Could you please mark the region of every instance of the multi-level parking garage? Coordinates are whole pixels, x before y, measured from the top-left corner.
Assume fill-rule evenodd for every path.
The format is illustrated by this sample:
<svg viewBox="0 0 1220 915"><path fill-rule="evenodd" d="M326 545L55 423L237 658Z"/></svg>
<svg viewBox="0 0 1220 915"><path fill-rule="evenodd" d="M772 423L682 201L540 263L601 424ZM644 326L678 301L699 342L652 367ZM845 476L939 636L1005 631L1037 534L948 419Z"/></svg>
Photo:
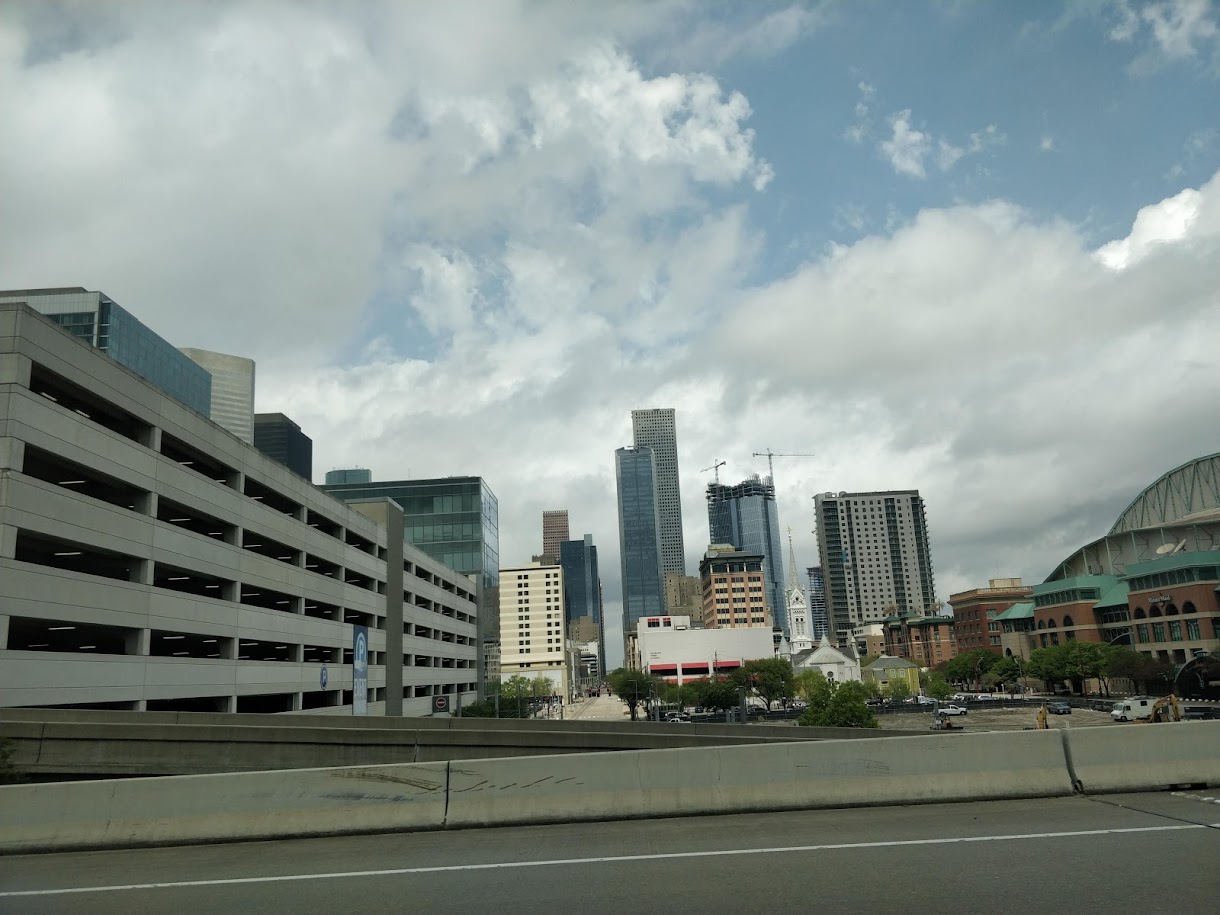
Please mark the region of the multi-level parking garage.
<svg viewBox="0 0 1220 915"><path fill-rule="evenodd" d="M353 633L359 625L369 630L368 712L419 715L430 711L432 695L473 693L477 682L476 584L403 542L401 508L387 499L344 505L21 304L0 304L0 706L62 706L215 711L352 711Z"/></svg>

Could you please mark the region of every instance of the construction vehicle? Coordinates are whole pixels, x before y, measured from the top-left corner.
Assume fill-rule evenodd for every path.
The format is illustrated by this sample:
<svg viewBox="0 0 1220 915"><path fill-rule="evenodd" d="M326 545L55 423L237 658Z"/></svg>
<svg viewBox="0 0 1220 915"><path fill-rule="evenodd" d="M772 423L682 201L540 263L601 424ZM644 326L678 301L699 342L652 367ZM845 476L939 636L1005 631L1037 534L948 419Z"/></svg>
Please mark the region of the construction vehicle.
<svg viewBox="0 0 1220 915"><path fill-rule="evenodd" d="M1182 712L1176 695L1170 694L1155 701L1150 714L1147 718L1137 719L1135 723L1157 723L1182 720Z"/></svg>
<svg viewBox="0 0 1220 915"><path fill-rule="evenodd" d="M957 730L962 728L954 724L951 718L943 713L938 709L933 712L932 719L932 723L929 728L932 730Z"/></svg>

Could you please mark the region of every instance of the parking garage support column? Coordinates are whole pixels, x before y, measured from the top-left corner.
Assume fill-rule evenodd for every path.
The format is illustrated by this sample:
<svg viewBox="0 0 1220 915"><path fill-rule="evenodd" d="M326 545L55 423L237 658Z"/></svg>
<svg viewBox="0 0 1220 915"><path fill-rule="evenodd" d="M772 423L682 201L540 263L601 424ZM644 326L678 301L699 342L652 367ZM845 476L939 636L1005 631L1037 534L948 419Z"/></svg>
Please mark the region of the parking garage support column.
<svg viewBox="0 0 1220 915"><path fill-rule="evenodd" d="M0 469L22 470L24 466L24 448L25 444L22 440L11 437L0 437Z"/></svg>
<svg viewBox="0 0 1220 915"><path fill-rule="evenodd" d="M14 526L0 524L0 558L11 559L15 558L17 528Z"/></svg>
<svg viewBox="0 0 1220 915"><path fill-rule="evenodd" d="M146 657L151 655L151 628L129 630L125 638L125 654Z"/></svg>
<svg viewBox="0 0 1220 915"><path fill-rule="evenodd" d="M8 639L10 616L0 614L0 650L5 650L8 646Z"/></svg>
<svg viewBox="0 0 1220 915"><path fill-rule="evenodd" d="M385 671L386 694L385 716L403 716L403 663L404 527L403 509L396 501L386 499L386 525L387 547L385 597L386 622Z"/></svg>

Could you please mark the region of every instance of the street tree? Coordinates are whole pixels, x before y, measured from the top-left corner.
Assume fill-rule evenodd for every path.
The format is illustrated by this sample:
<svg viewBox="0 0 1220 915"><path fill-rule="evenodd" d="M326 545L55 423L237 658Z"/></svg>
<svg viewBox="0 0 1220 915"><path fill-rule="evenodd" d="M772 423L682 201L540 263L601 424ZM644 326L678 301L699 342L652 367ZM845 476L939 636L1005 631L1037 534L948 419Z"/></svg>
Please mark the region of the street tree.
<svg viewBox="0 0 1220 915"><path fill-rule="evenodd" d="M1021 675L1021 670L1018 664L1010 657L1001 657L989 670L987 676L997 684L1013 686L1019 682Z"/></svg>
<svg viewBox="0 0 1220 915"><path fill-rule="evenodd" d="M908 683L900 678L889 682L884 692L885 697L894 702L902 702L911 696L912 691Z"/></svg>
<svg viewBox="0 0 1220 915"><path fill-rule="evenodd" d="M861 683L848 682L844 683L831 683L830 696L816 707L812 702L799 719L798 724L802 726L872 728L878 727L876 717L866 703L866 692Z"/></svg>
<svg viewBox="0 0 1220 915"><path fill-rule="evenodd" d="M753 660L747 662L735 672L732 678L737 684L750 690L760 697L769 709L774 701L780 701L790 698L793 694L793 682L794 674L790 662L782 658L772 658Z"/></svg>
<svg viewBox="0 0 1220 915"><path fill-rule="evenodd" d="M815 705L822 706L829 702L833 690L831 681L818 670L806 670L795 675L793 688L796 695L806 700L811 707Z"/></svg>
<svg viewBox="0 0 1220 915"><path fill-rule="evenodd" d="M641 670L618 668L610 673L607 678L611 688L628 705L631 721L638 721L637 710L641 702L646 703L657 687L657 679Z"/></svg>
<svg viewBox="0 0 1220 915"><path fill-rule="evenodd" d="M941 700L948 699L953 692L953 688L939 671L933 670L921 674L920 678L925 694L934 699Z"/></svg>

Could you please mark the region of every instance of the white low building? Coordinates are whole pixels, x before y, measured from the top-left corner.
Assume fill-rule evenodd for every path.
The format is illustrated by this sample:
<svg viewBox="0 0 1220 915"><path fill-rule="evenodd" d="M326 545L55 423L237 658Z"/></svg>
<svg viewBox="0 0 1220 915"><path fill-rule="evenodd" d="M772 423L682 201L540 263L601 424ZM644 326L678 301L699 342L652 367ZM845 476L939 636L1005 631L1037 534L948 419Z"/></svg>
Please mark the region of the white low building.
<svg viewBox="0 0 1220 915"><path fill-rule="evenodd" d="M679 684L692 680L728 673L750 661L775 657L772 627L766 626L714 629L692 628L689 616L644 617L638 621L634 643L636 652L635 665L640 670Z"/></svg>
<svg viewBox="0 0 1220 915"><path fill-rule="evenodd" d="M852 650L843 651L832 646L827 637L823 636L818 646L812 649L796 653L791 658L795 673L807 670L817 670L829 679L837 682L858 681L862 679L860 662Z"/></svg>
<svg viewBox="0 0 1220 915"><path fill-rule="evenodd" d="M429 714L434 695L472 699L477 688L476 584L404 542L402 507L387 498L347 506L23 304L0 303L0 707L51 706L199 711Z"/></svg>

